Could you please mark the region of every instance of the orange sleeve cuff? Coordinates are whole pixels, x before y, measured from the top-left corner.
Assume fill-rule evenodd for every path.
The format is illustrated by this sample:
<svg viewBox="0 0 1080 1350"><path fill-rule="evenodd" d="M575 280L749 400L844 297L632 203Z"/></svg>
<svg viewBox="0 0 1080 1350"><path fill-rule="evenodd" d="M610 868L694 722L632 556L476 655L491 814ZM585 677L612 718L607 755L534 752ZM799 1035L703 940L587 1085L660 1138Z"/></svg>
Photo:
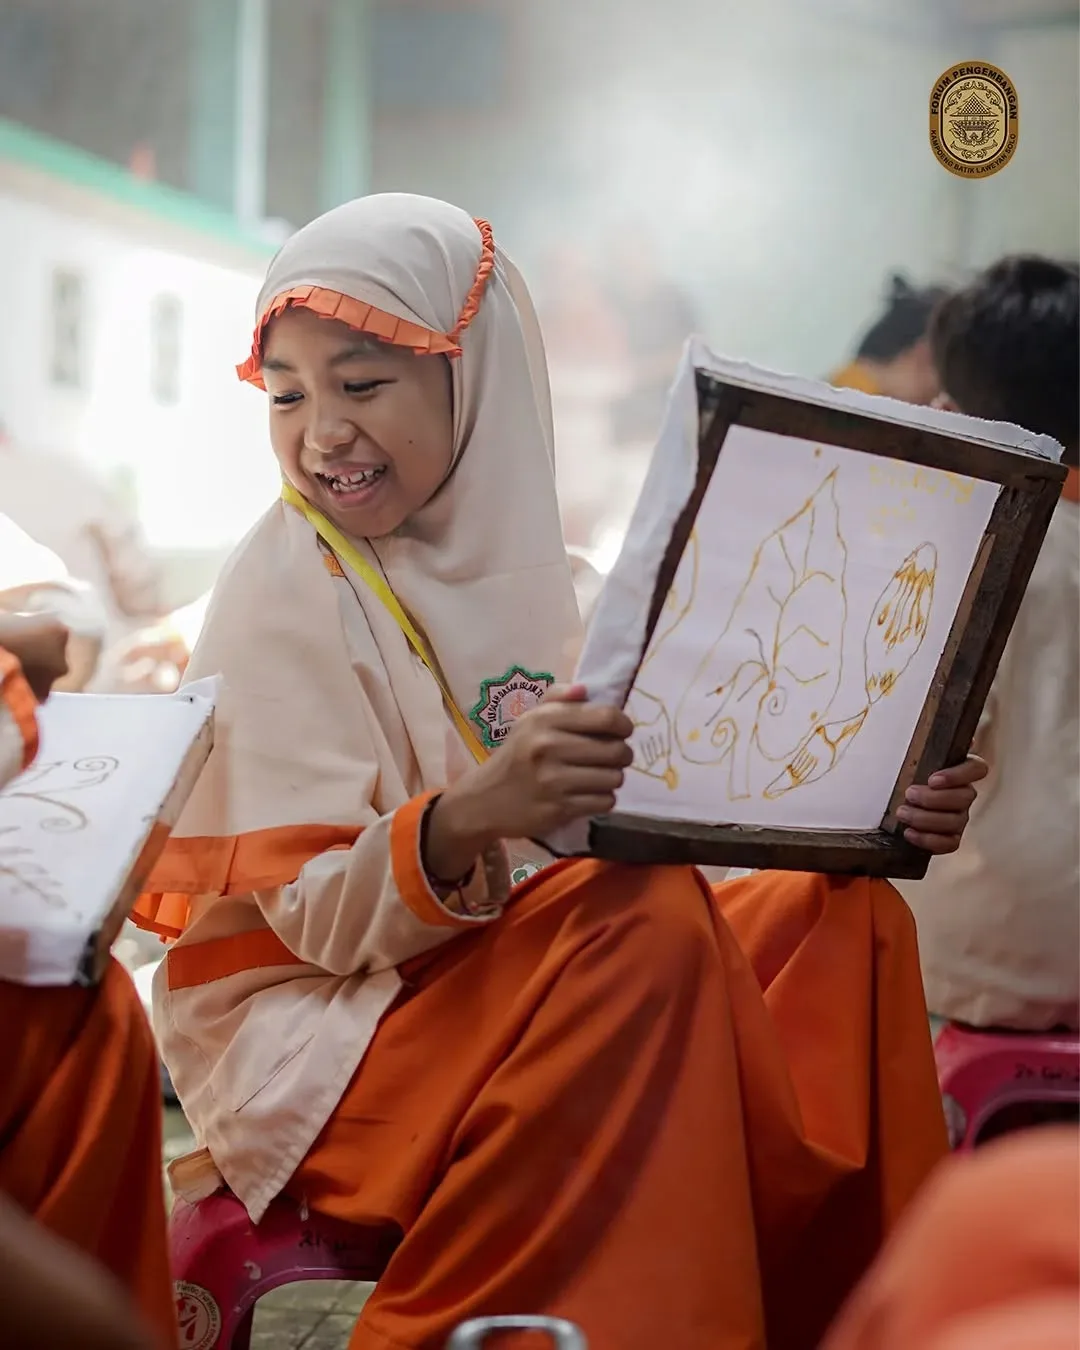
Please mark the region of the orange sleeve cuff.
<svg viewBox="0 0 1080 1350"><path fill-rule="evenodd" d="M422 828L426 813L439 792L433 791L416 796L395 811L390 823L390 850L393 879L404 903L421 922L434 926L466 929L498 916L502 904L509 892L509 875L501 848L498 855L507 874L502 885L497 858L478 859L474 875L459 893L466 912L456 913L440 900L433 889L425 871L421 855Z"/></svg>
<svg viewBox="0 0 1080 1350"><path fill-rule="evenodd" d="M23 744L22 768L26 769L33 761L39 748L39 732L37 718L38 701L30 688L17 658L10 652L0 648L0 698L21 736Z"/></svg>

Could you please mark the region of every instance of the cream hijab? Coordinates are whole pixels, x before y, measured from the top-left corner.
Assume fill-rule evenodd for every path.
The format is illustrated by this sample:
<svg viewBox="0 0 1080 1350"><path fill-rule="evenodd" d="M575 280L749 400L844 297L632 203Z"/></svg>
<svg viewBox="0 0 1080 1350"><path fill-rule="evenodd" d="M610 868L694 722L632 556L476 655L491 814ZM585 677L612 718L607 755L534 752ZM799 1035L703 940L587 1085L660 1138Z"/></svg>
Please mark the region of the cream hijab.
<svg viewBox="0 0 1080 1350"><path fill-rule="evenodd" d="M258 384L258 346L263 324L286 303L300 303L414 348L453 353L454 451L451 471L439 492L394 536L356 543L364 558L381 573L434 655L450 694L480 736L489 726L479 714L515 667L543 683L570 677L579 646L580 622L555 497L551 414L543 347L531 299L515 266L493 243L487 226L445 203L409 194L365 197L331 211L296 234L273 260L259 298L254 355L239 372ZM393 698L415 748L431 731L409 725L411 703L395 685L402 661L383 659L400 635L379 596L348 572L381 659L358 673L344 633L336 588L312 525L294 508L279 501L237 549L218 583L186 679L224 675L214 752L151 883L154 891L228 892L291 881L307 856L354 834L369 816L373 745L379 759L392 752L378 727L369 726L383 698ZM270 852L261 847L258 878L237 862L247 835L281 833ZM423 777L444 773L445 765L429 757ZM461 741L447 715L445 732ZM157 906L139 902L144 919Z"/></svg>

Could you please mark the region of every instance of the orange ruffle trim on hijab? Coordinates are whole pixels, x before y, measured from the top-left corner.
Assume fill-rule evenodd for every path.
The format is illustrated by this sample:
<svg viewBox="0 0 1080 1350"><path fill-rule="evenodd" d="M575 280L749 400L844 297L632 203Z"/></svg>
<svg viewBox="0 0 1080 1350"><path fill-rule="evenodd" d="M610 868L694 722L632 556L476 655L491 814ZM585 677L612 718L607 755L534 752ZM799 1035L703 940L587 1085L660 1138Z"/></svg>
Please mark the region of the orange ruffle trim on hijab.
<svg viewBox="0 0 1080 1350"><path fill-rule="evenodd" d="M265 389L262 374L262 338L267 323L290 306L301 306L324 318L338 320L353 329L373 336L387 343L411 348L418 355L461 356L460 337L479 310L487 282L495 266L495 247L492 228L487 221L476 219L481 238L481 255L474 280L453 329L445 334L399 318L364 302L316 285L295 287L274 297L258 320L249 357L236 368L239 379Z"/></svg>

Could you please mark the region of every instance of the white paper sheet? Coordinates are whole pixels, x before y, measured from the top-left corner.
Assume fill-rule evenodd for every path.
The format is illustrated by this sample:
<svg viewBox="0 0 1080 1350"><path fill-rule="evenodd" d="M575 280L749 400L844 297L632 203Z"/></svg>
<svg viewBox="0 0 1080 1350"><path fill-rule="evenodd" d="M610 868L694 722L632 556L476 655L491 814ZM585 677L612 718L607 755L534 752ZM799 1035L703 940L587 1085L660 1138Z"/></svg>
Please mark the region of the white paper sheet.
<svg viewBox="0 0 1080 1350"><path fill-rule="evenodd" d="M73 983L89 942L103 926L192 749L212 716L218 681L197 681L176 695L99 696L82 694L54 695L39 711L40 751L33 765L0 792L0 978L34 986Z"/></svg>
<svg viewBox="0 0 1080 1350"><path fill-rule="evenodd" d="M868 829L879 826L921 711L996 498L998 486L853 452L736 427L730 433L706 494L696 530L626 706L637 723L635 765L619 798L619 810L681 819L790 827Z"/></svg>
<svg viewBox="0 0 1080 1350"><path fill-rule="evenodd" d="M1062 448L1052 439L1010 427L765 372L718 358L695 340L686 349L656 451L624 545L594 611L577 674L592 699L626 706L637 724L635 760L617 809L674 819L805 827L870 828L880 823L998 490L996 486L836 448L736 428L730 433L699 516L693 547L685 558L634 687L655 580L675 524L692 492L697 466L698 420L694 370L704 369L736 383L1046 459L1059 460ZM547 840L558 853L585 852L588 826L583 822Z"/></svg>

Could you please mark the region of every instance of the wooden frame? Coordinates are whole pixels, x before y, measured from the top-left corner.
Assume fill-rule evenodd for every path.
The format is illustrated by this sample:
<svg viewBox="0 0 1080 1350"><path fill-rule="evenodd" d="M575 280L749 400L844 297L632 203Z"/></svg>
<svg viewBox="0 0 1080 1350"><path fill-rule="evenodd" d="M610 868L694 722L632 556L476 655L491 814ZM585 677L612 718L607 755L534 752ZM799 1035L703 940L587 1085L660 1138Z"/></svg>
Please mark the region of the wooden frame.
<svg viewBox="0 0 1080 1350"><path fill-rule="evenodd" d="M213 746L215 720L212 710L185 755L172 785L154 817L145 821L143 830L133 845L122 881L109 911L98 929L88 937L75 977L75 984L82 986L94 986L102 979L109 963L112 947L131 912L166 844L202 772Z"/></svg>
<svg viewBox="0 0 1080 1350"><path fill-rule="evenodd" d="M865 832L824 829L783 829L743 825L708 825L617 813L590 822L589 852L610 860L643 863L685 863L761 869L772 868L917 879L925 876L930 856L904 841L895 814L908 787L965 758L1065 478L1065 468L1050 461L916 427L878 420L852 410L812 403L731 382L698 369L699 443L697 477L691 497L675 526L657 578L639 661L644 657L729 431L739 426L917 464L1001 485L924 706L879 828Z"/></svg>

